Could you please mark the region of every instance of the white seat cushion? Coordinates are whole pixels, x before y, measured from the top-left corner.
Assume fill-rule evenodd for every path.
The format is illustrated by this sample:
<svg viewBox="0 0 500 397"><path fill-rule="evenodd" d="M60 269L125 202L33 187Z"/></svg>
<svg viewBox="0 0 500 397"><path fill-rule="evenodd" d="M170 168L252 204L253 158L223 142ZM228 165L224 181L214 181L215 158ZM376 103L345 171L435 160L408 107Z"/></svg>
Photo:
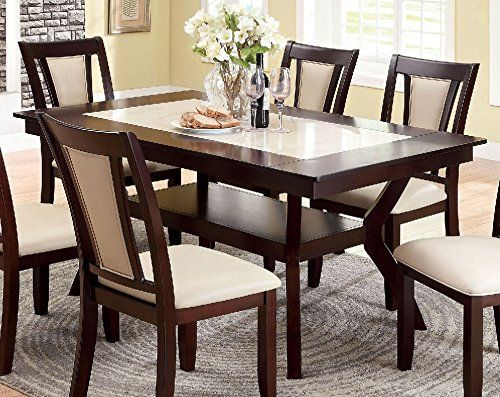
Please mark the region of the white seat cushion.
<svg viewBox="0 0 500 397"><path fill-rule="evenodd" d="M146 165L150 173L167 170L173 168L173 167L168 165L151 161L146 160ZM123 158L124 175L126 176L130 176L131 172L130 167L127 160ZM58 168L55 160L53 160L52 165L54 168Z"/></svg>
<svg viewBox="0 0 500 397"><path fill-rule="evenodd" d="M398 261L426 276L455 290L471 296L482 296L500 293L500 239L491 237L471 236L429 238L410 242L397 247L394 254Z"/></svg>
<svg viewBox="0 0 500 397"><path fill-rule="evenodd" d="M76 246L76 242L74 229L69 208L68 206L48 204L32 203L27 204L21 204L14 207L18 237L20 256L46 252Z"/></svg>
<svg viewBox="0 0 500 397"><path fill-rule="evenodd" d="M219 251L193 245L168 246L175 296L175 307L178 309L194 307L238 298L275 289L281 286L281 281L272 273L263 268ZM119 285L100 278L102 284L151 303L155 303L155 295ZM139 254L145 279L154 282L153 270L149 251Z"/></svg>
<svg viewBox="0 0 500 397"><path fill-rule="evenodd" d="M443 187L441 185L428 181L416 178L412 178L408 184L400 199L394 208L391 214L400 214L421 208L446 200L447 197ZM385 182L379 184L373 185L337 194L327 197L328 200L369 210L385 186Z"/></svg>

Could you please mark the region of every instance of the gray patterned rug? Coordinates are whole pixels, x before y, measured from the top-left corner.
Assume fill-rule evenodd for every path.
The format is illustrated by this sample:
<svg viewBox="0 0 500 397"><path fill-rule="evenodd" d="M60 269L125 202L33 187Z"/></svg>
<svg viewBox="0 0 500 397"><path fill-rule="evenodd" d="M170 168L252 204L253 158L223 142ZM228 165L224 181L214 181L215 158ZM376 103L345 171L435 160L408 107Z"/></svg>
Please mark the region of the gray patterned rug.
<svg viewBox="0 0 500 397"><path fill-rule="evenodd" d="M314 290L307 287L304 270L302 279L303 347L304 380L286 380L284 287L278 293L278 395L283 396L462 396L462 316L460 306L430 290L417 285L417 298L429 328L428 332L417 332L414 371L402 373L396 369L396 315L383 309L383 281L371 261L362 257L349 255L326 257L321 287ZM42 317L33 315L31 293L31 274L24 272L21 282L22 291L16 351L13 373L0 379L1 383L15 388L30 396L68 396L73 362L78 314L78 298L68 297L67 293L76 269L76 262L68 262L52 267L49 315ZM256 373L256 310L201 322L199 328L199 350L196 371L188 374L177 371L176 396L258 396ZM155 328L126 316L121 317L122 340L116 344L107 344L100 328L89 395L102 397L121 396L153 396L155 388ZM492 311L485 311L484 396L500 396L500 361L494 332ZM261 258L219 244L218 249L258 264ZM278 263L277 274L284 280L284 266ZM194 243L196 239L184 235L184 242ZM145 236L141 226L136 224L139 236Z"/></svg>

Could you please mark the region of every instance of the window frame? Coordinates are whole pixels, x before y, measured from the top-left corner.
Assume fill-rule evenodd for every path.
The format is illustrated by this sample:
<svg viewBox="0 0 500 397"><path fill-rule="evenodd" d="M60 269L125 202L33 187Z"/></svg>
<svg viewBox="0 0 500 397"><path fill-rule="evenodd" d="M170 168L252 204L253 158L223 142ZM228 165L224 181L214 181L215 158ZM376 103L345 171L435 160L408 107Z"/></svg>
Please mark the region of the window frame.
<svg viewBox="0 0 500 397"><path fill-rule="evenodd" d="M352 81L353 85L375 88L384 89L386 84L387 72L389 65L390 59L384 62L369 56L364 56L361 51ZM446 4L445 49L445 60L450 61L455 61L455 0L445 0ZM334 34L334 46L342 48L341 42L342 30L341 0L333 0L332 7L332 12L336 17L337 28ZM296 8L297 12L296 17L296 36L298 41L304 41L304 17L304 0L296 0ZM399 49L402 32L402 25L401 21L402 15L402 1L399 0L397 6L397 21L395 35L395 43ZM402 84L397 84L397 91L403 90Z"/></svg>

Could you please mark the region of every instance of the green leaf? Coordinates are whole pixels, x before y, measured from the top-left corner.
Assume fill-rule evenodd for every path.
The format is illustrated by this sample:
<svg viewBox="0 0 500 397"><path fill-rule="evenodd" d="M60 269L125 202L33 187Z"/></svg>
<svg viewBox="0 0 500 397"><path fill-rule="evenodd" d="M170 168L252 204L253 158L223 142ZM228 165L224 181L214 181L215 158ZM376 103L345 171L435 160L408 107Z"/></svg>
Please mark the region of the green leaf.
<svg viewBox="0 0 500 397"><path fill-rule="evenodd" d="M247 56L245 60L250 64L256 64L257 60L256 62L256 54L253 54L253 53L248 56Z"/></svg>
<svg viewBox="0 0 500 397"><path fill-rule="evenodd" d="M231 56L231 61L235 64L242 67L247 68L247 69L250 68L250 63L245 60L237 58L238 57Z"/></svg>
<svg viewBox="0 0 500 397"><path fill-rule="evenodd" d="M254 52L252 47L246 47L241 49L241 56L244 60L245 59Z"/></svg>
<svg viewBox="0 0 500 397"><path fill-rule="evenodd" d="M194 53L203 56L201 57L205 57L207 56L206 53L205 49L199 48L198 47L194 47L193 50Z"/></svg>

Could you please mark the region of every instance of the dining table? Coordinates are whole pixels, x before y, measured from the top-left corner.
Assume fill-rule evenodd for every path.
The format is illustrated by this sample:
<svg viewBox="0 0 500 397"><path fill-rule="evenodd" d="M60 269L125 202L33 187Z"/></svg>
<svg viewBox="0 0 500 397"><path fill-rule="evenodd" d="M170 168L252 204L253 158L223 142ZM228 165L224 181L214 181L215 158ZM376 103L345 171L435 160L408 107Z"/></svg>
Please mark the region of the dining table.
<svg viewBox="0 0 500 397"><path fill-rule="evenodd" d="M100 131L131 131L138 137L146 159L195 171L200 175L208 175L222 181L232 181L243 186L255 186L286 194L286 248L287 362L289 379L302 378L302 367L299 242L303 223L308 220L301 215L303 198L316 199L386 181L386 186L360 223L363 229L364 248L383 276L393 294L397 305L401 272L392 254L382 238L384 224L403 192L411 177L445 168L458 172L459 165L473 160L473 147L487 142L484 138L435 131L403 125L289 107L284 107L285 127L291 127L289 134L280 134L270 130L254 132L234 132L227 134L198 134L176 128L173 124L181 113L206 100L206 94L200 91L185 91L45 109L47 114L66 123ZM42 173L50 170L52 159L49 149L43 138L33 110L15 112L14 116L24 120L26 133L41 136ZM421 313L416 310L416 328L426 329ZM271 123L276 123L275 109L272 105ZM227 211L231 211L231 203L227 202Z"/></svg>

